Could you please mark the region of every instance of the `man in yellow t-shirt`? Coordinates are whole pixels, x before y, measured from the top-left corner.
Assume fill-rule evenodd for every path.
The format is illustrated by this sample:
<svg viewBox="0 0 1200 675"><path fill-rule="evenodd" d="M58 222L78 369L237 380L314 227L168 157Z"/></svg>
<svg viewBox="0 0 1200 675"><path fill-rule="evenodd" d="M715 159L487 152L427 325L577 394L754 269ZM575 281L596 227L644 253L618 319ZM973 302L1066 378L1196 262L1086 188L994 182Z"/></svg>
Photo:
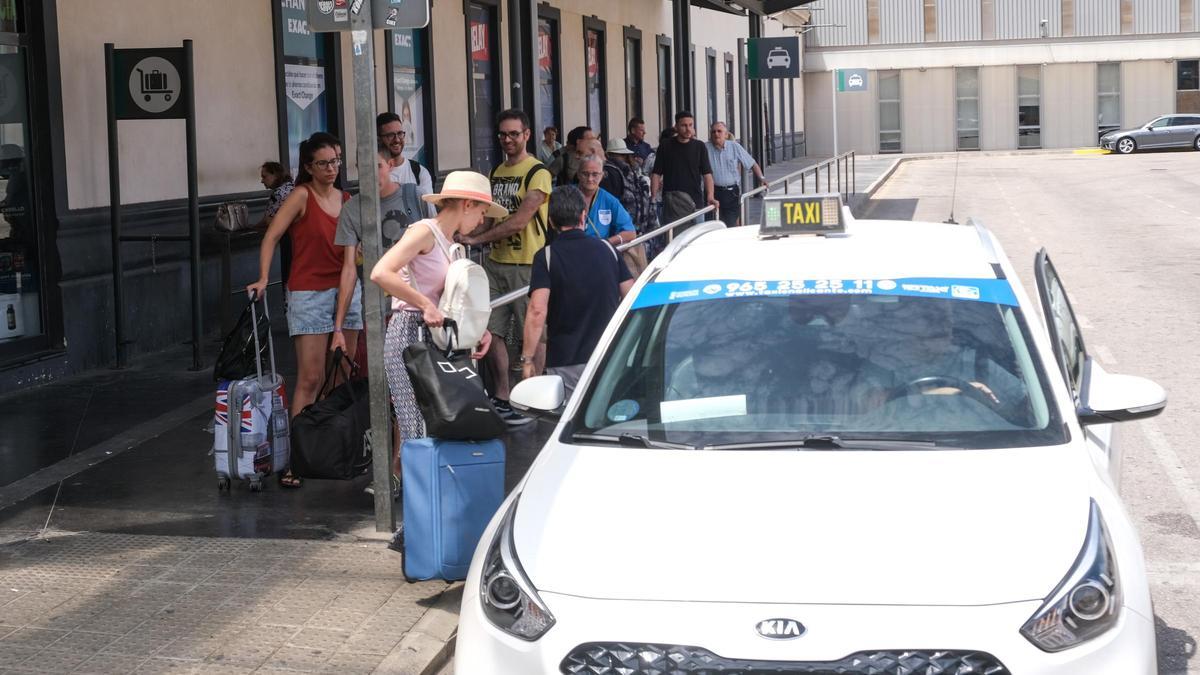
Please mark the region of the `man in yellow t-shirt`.
<svg viewBox="0 0 1200 675"><path fill-rule="evenodd" d="M509 216L482 225L462 242L469 245L492 244L491 252L485 263L492 299L529 285L534 254L546 244L548 200L552 187L551 175L542 163L526 151L530 136L529 119L523 111L511 108L498 115L498 139L507 159L494 169L491 176L493 201L508 208ZM492 375L494 404L506 422L515 426L532 420L512 411L508 404L509 388L509 357L502 341L488 351L484 361ZM524 296L513 302L493 309L488 328L495 337L521 339L529 297Z"/></svg>

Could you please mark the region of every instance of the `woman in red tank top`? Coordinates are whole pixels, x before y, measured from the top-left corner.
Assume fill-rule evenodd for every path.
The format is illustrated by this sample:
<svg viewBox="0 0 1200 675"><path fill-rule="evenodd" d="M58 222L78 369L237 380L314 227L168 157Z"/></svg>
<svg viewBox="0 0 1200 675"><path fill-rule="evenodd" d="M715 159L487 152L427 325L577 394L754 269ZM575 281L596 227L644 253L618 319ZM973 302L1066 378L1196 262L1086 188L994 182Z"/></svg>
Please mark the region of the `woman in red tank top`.
<svg viewBox="0 0 1200 675"><path fill-rule="evenodd" d="M252 296L265 293L276 244L286 232L292 240L292 256L287 284L289 334L293 337L297 359L297 376L290 403L292 417L314 402L322 383L329 353L326 347L333 331L338 288L343 261L343 252L333 243L343 202L350 196L335 186L341 163L339 141L326 133L300 144L300 163L311 179L297 184L271 221L260 247L260 278L246 288ZM357 333L362 327L361 303L357 297L343 324L348 352L357 342ZM279 480L285 487L299 487L300 481L288 470Z"/></svg>

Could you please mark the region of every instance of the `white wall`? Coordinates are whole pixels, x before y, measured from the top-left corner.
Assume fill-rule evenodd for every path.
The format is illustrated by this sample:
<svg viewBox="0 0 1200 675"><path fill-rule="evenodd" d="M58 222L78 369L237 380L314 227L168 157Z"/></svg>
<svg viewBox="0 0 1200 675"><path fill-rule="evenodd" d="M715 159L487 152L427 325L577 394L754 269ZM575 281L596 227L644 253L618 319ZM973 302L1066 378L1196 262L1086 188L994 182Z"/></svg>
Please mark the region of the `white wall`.
<svg viewBox="0 0 1200 675"><path fill-rule="evenodd" d="M1155 60L1153 61L1122 62L1121 85L1122 124L1126 128L1145 123L1160 115L1175 112L1176 102L1176 93L1174 88L1176 79L1176 64Z"/></svg>
<svg viewBox="0 0 1200 675"><path fill-rule="evenodd" d="M868 75L868 92L838 93L838 152L843 153L852 150L859 154L874 154L878 152L878 76L872 70ZM804 108L807 150L810 156L819 157L831 156L834 151L832 136L832 76L830 72L820 73L809 73L804 76L806 96ZM902 88L902 100L905 95Z"/></svg>
<svg viewBox="0 0 1200 675"><path fill-rule="evenodd" d="M1015 149L1017 144L1017 119L1016 70L1014 66L989 66L980 68L980 144L982 150L996 150Z"/></svg>
<svg viewBox="0 0 1200 675"><path fill-rule="evenodd" d="M1042 68L1043 78L1041 91L1042 145L1046 148L1061 148L1094 146L1098 143L1096 81L1096 64L1050 64Z"/></svg>
<svg viewBox="0 0 1200 675"><path fill-rule="evenodd" d="M119 48L176 46L189 37L194 43L199 189L202 195L258 190L258 168L262 161L278 158L278 145L271 3L239 0L206 0L202 4L180 0L58 0L59 34L68 207L75 209L105 206L109 200L107 131L103 43L112 41ZM122 202L128 204L186 197L186 153L183 120L118 122Z"/></svg>
<svg viewBox="0 0 1200 675"><path fill-rule="evenodd" d="M956 145L955 71L950 68L928 69L924 72L917 70L906 70L901 72L901 98L902 146L905 153L952 151Z"/></svg>

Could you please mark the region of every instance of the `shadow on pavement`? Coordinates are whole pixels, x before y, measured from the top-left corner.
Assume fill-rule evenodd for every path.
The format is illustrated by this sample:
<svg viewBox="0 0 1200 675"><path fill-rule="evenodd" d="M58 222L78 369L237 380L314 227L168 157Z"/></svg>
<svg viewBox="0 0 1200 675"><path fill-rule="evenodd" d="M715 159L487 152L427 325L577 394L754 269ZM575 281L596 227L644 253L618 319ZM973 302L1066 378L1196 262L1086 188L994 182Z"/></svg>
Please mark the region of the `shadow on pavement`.
<svg viewBox="0 0 1200 675"><path fill-rule="evenodd" d="M1158 665L1160 673L1182 673L1187 672L1190 660L1196 655L1196 639L1184 630L1171 627L1160 617L1156 615L1155 620L1158 654Z"/></svg>

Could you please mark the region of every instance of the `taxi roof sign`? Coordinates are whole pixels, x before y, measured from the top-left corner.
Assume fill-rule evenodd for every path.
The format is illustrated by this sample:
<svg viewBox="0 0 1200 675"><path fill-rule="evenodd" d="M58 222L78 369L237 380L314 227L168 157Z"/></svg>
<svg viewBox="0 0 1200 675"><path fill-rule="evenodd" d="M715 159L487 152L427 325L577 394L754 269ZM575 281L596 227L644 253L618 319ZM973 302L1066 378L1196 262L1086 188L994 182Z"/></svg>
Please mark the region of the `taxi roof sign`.
<svg viewBox="0 0 1200 675"><path fill-rule="evenodd" d="M760 225L759 236L763 238L773 238L801 234L810 234L821 235L846 232L843 219L841 197L839 193L822 193L820 194L786 195L775 195L764 197L762 221Z"/></svg>

